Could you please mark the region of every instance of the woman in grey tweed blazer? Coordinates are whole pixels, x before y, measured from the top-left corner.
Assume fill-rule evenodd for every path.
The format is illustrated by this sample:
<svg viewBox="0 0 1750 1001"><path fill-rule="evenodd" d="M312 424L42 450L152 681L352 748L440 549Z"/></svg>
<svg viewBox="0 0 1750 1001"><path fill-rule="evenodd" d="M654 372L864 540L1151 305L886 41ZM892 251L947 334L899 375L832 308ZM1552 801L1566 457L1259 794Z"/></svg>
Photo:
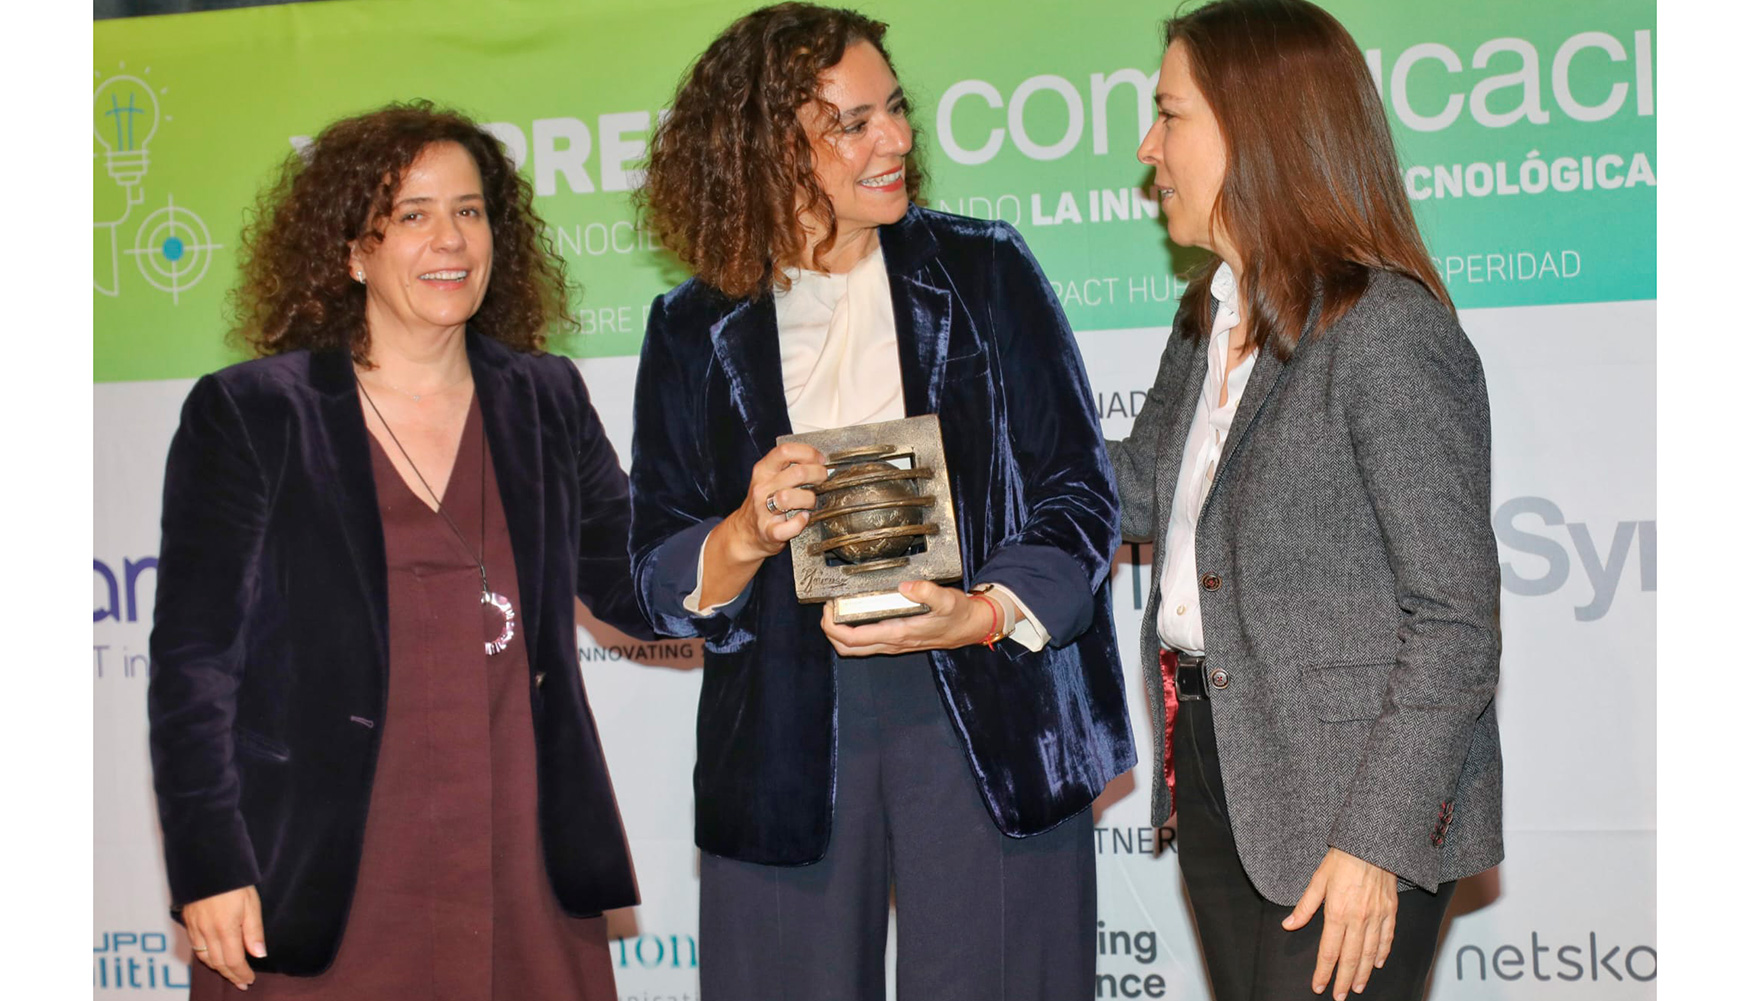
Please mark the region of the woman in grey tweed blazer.
<svg viewBox="0 0 1750 1001"><path fill-rule="evenodd" d="M1127 440L1108 443L1120 486L1124 535L1155 543L1154 581L1141 635L1145 662L1163 666L1148 695L1156 724L1154 822L1177 812L1179 857L1217 999L1269 998L1366 989L1367 999L1423 996L1439 925L1455 881L1501 860L1501 763L1494 702L1499 657L1497 553L1490 525L1490 425L1484 374L1414 225L1379 98L1361 52L1339 23L1304 0L1221 0L1168 22L1155 122L1137 155L1154 168L1171 239L1215 253L1187 290L1149 395Z"/></svg>

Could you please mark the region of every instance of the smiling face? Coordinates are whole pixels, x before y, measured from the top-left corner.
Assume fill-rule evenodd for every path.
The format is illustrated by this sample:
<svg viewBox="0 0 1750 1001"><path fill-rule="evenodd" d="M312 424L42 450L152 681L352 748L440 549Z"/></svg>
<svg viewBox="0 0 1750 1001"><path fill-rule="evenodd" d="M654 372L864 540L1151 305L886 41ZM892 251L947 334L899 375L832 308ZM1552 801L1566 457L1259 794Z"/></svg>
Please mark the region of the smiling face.
<svg viewBox="0 0 1750 1001"><path fill-rule="evenodd" d="M387 214L373 224L382 233L380 242L354 241L348 265L355 279L362 275L367 293L366 322L374 339L384 332L426 335L457 332L480 307L490 280L493 246L480 173L470 154L459 144L445 142L426 147L405 172Z"/></svg>
<svg viewBox="0 0 1750 1001"><path fill-rule="evenodd" d="M801 114L813 144L816 180L830 201L837 220L841 242L854 231L897 222L910 207L906 189L905 158L912 148L912 130L907 117L909 106L892 71L878 50L866 40L848 44L841 60L821 74L819 96L839 109L836 117L829 117L817 103L805 106Z"/></svg>
<svg viewBox="0 0 1750 1001"><path fill-rule="evenodd" d="M1155 180L1171 240L1182 246L1195 246L1213 251L1233 265L1238 266L1225 232L1213 210L1224 180L1227 163L1226 144L1213 112L1194 80L1185 44L1177 40L1169 45L1162 60L1157 97L1158 116L1139 147L1138 160L1155 167Z"/></svg>

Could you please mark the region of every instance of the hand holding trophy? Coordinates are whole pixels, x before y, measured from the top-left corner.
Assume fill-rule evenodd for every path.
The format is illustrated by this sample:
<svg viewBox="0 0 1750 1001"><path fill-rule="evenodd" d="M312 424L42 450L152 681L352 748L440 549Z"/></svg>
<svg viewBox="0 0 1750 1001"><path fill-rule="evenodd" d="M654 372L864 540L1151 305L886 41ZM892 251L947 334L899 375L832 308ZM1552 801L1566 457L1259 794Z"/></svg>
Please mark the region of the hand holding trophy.
<svg viewBox="0 0 1750 1001"><path fill-rule="evenodd" d="M804 443L781 441L753 466L743 502L707 537L703 566L709 568L699 578L699 598L702 605L711 608L727 602L743 591L765 560L782 552L791 539L806 527L817 500L810 484L827 479L828 471L819 452Z"/></svg>

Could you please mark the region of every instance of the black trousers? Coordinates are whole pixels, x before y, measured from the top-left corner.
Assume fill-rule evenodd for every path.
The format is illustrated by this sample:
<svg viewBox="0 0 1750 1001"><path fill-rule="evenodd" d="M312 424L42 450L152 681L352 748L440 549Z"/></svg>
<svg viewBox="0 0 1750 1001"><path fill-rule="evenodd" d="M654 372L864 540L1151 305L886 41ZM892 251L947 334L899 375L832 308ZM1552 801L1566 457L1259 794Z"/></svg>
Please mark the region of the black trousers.
<svg viewBox="0 0 1750 1001"><path fill-rule="evenodd" d="M764 866L701 854L700 1001L882 1001L885 997L885 951L890 891L897 910L897 994L901 1001L1076 1001L1094 996L1096 952L1095 879L1091 812L1085 811L1049 832L1025 839L1007 838L995 826L976 787L965 751L952 730L926 655L842 659L837 662L839 728L834 811L829 849L821 862L799 867Z"/></svg>
<svg viewBox="0 0 1750 1001"><path fill-rule="evenodd" d="M1294 908L1273 903L1257 892L1241 864L1228 816L1210 708L1206 700L1181 701L1174 732L1179 859L1215 1001L1268 1001L1309 996L1323 924L1323 909L1302 929L1288 933L1280 925ZM1419 1001L1424 997L1442 920L1456 883L1445 883L1433 894L1417 888L1400 891L1394 941L1384 967L1373 971L1358 1001Z"/></svg>

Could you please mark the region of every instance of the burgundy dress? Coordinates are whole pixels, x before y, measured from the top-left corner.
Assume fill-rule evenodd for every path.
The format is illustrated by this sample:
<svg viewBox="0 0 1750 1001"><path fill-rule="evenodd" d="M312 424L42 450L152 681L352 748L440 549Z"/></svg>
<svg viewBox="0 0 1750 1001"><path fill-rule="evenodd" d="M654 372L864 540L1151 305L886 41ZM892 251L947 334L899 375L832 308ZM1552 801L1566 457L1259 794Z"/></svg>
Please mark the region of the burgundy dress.
<svg viewBox="0 0 1750 1001"><path fill-rule="evenodd" d="M315 978L259 973L247 997L314 999L398 998L611 1001L616 995L603 918L571 918L562 911L546 878L537 828L537 783L528 662L521 629L501 653L487 656L484 642L499 635L504 621L496 610L481 604L479 572L473 558L442 519L404 483L373 436L372 459L387 555L390 635L388 696L355 895L335 963ZM443 504L471 548L479 549L484 499L485 561L491 587L521 612L512 548L476 399L471 405ZM218 974L195 962L190 1001L243 996Z"/></svg>

